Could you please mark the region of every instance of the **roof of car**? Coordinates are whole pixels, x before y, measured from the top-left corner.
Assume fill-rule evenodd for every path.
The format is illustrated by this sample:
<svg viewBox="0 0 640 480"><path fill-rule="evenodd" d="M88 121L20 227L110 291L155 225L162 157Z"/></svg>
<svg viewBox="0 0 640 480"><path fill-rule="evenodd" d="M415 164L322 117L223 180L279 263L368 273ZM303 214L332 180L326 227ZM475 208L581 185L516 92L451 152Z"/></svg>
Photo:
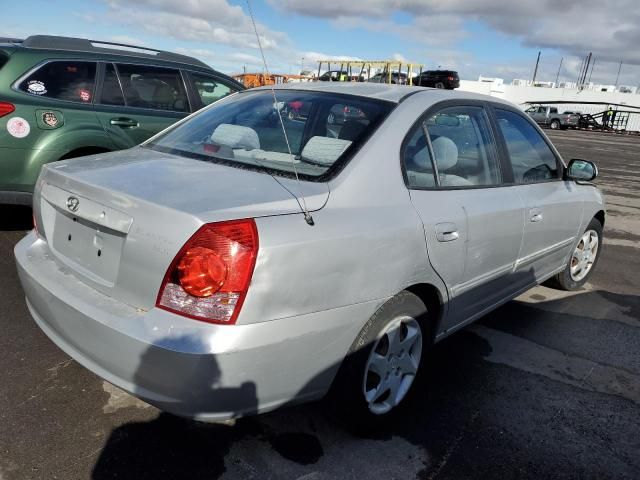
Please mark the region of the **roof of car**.
<svg viewBox="0 0 640 480"><path fill-rule="evenodd" d="M70 37L42 35L33 35L23 40L12 38L0 38L0 44L12 47L21 47L30 49L53 50L79 52L97 54L105 54L156 60L179 63L212 70L210 66L195 58L189 56L161 50L121 43Z"/></svg>
<svg viewBox="0 0 640 480"><path fill-rule="evenodd" d="M277 90L303 90L353 95L373 98L398 103L402 101L407 97L415 93L424 92L431 92L436 93L441 97L445 97L452 99L461 98L483 100L512 105L512 104L495 97L468 92L402 85L393 85L382 83L358 82L310 82L306 83L298 83L284 84L273 86ZM249 90L269 90L272 86L265 86Z"/></svg>

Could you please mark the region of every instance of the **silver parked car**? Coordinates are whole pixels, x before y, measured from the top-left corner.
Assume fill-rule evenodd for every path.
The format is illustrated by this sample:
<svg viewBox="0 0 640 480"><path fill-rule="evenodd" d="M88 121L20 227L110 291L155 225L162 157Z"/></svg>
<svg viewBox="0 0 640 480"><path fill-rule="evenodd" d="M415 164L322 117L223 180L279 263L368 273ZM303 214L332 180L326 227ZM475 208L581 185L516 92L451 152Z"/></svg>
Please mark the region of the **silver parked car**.
<svg viewBox="0 0 640 480"><path fill-rule="evenodd" d="M14 249L30 313L41 328L61 349L99 376L165 411L202 420L222 419L271 410L281 405L323 397L333 383L344 402L368 416L387 414L402 401L426 361L426 348L537 284L550 280L563 289L577 289L587 281L599 257L605 214L602 195L591 182L598 172L591 162L573 159L567 166L537 125L515 106L495 98L461 92L379 84L321 83L279 87L255 89L230 96L174 125L137 148L49 164L43 168L34 193L34 229ZM291 121L277 106L299 101L308 107L306 116ZM336 105L363 113L340 124L327 120Z"/></svg>

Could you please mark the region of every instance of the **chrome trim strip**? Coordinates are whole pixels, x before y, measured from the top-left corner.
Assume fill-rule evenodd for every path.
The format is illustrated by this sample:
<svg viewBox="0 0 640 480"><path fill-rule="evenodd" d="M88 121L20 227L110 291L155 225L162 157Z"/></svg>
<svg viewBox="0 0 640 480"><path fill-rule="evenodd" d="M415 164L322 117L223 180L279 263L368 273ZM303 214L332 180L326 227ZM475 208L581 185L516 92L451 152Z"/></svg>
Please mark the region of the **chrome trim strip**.
<svg viewBox="0 0 640 480"><path fill-rule="evenodd" d="M555 244L521 258L518 259L515 263L514 270L516 270L523 265L529 264L536 260L540 257L547 255L557 250L561 249L570 245L575 241L575 237L571 237Z"/></svg>

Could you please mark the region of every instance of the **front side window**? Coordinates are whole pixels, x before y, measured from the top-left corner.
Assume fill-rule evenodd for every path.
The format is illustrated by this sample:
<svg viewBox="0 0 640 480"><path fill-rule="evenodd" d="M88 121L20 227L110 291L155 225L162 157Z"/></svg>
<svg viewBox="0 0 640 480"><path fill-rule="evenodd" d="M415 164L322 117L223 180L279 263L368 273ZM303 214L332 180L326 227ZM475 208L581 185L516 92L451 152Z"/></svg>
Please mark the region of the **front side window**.
<svg viewBox="0 0 640 480"><path fill-rule="evenodd" d="M504 138L514 174L514 181L519 184L546 181L558 178L558 165L555 155L539 133L525 118L518 114L507 110L495 109L498 124Z"/></svg>
<svg viewBox="0 0 640 480"><path fill-rule="evenodd" d="M407 178L410 188L455 187L469 187L492 186L500 184L501 178L498 160L490 132L486 113L482 107L468 106L457 106L442 109L428 116L424 122L418 125L410 135L404 151L403 159Z"/></svg>
<svg viewBox="0 0 640 480"><path fill-rule="evenodd" d="M238 91L238 88L233 88L222 83L214 77L197 73L190 73L196 90L203 105L206 106L230 94Z"/></svg>
<svg viewBox="0 0 640 480"><path fill-rule="evenodd" d="M182 77L179 71L175 69L142 65L118 64L117 68L127 106L133 107L180 112L187 112L189 107Z"/></svg>
<svg viewBox="0 0 640 480"><path fill-rule="evenodd" d="M18 88L31 95L89 104L93 102L96 70L96 63L83 61L53 61L45 64L32 73L19 84Z"/></svg>
<svg viewBox="0 0 640 480"><path fill-rule="evenodd" d="M316 92L278 90L276 102L270 90L245 92L224 99L185 122L168 131L146 146L150 148L199 160L219 162L240 167L250 167L288 176L297 171L301 178L314 179L325 174L336 164L347 157L357 144L362 143L391 110L393 103L359 97ZM285 138L281 121L284 125L286 134Z"/></svg>

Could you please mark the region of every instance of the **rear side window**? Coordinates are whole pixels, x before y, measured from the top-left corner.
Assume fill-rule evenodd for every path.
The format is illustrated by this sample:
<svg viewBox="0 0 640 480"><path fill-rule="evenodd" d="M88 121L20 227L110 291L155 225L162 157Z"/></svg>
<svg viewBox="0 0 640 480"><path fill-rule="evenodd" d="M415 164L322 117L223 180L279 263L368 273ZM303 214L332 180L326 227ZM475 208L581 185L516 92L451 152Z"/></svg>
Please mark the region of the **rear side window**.
<svg viewBox="0 0 640 480"><path fill-rule="evenodd" d="M214 77L197 73L191 73L195 88L203 105L206 106L226 96L239 90L237 87L230 87Z"/></svg>
<svg viewBox="0 0 640 480"><path fill-rule="evenodd" d="M432 114L410 134L404 151L403 160L409 188L432 188L438 186L442 188L494 186L502 183L497 154L493 142L486 113L482 107L470 106L459 106L440 109Z"/></svg>
<svg viewBox="0 0 640 480"><path fill-rule="evenodd" d="M179 70L168 68L141 65L117 64L117 68L126 103L127 106L179 112L186 112L189 108L183 80Z"/></svg>
<svg viewBox="0 0 640 480"><path fill-rule="evenodd" d="M6 64L8 60L8 56L1 52L0 53L0 69Z"/></svg>
<svg viewBox="0 0 640 480"><path fill-rule="evenodd" d="M524 118L518 114L510 111L495 109L499 127L504 137L514 175L515 183L532 183L551 180L558 177L558 167L555 155L537 130Z"/></svg>
<svg viewBox="0 0 640 480"><path fill-rule="evenodd" d="M45 64L32 73L19 84L19 89L31 95L83 103L91 103L93 99L95 86L96 63L83 61L53 61Z"/></svg>

